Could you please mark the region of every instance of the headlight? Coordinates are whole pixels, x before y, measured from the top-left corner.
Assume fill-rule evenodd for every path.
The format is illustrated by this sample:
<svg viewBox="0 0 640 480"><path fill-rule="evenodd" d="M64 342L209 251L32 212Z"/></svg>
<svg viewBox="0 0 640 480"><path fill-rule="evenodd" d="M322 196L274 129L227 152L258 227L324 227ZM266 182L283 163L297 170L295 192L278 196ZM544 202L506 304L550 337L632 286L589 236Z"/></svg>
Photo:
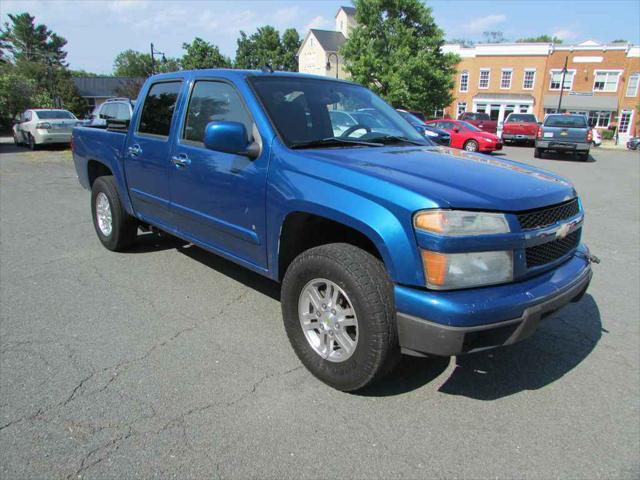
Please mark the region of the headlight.
<svg viewBox="0 0 640 480"><path fill-rule="evenodd" d="M415 228L439 235L444 236L466 236L507 233L511 230L510 229L506 218L503 214L480 212L448 210L428 210L417 213L414 217L414 224Z"/></svg>
<svg viewBox="0 0 640 480"><path fill-rule="evenodd" d="M425 276L427 280L427 287L435 289L455 289L476 286L482 286L508 282L513 279L513 255L511 251L497 251L447 254L425 250L421 251Z"/></svg>

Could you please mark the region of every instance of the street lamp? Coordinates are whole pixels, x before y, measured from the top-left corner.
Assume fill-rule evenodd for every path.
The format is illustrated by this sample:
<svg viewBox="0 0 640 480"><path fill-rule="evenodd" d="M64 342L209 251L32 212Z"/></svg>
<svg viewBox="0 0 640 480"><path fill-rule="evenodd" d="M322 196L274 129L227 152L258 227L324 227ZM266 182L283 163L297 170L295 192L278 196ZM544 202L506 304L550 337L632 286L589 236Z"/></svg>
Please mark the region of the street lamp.
<svg viewBox="0 0 640 480"><path fill-rule="evenodd" d="M562 75L560 88L560 92L558 105L557 112L555 113L560 113L562 101L563 92L564 90L565 76L568 70L567 69L568 55L566 58L565 56L565 61L564 66L562 70Z"/></svg>
<svg viewBox="0 0 640 480"><path fill-rule="evenodd" d="M339 77L339 59L338 55L334 52L332 52L328 54L327 59L326 69L329 70L331 69L331 64L330 60L332 55L335 56L336 72L336 79L340 78Z"/></svg>
<svg viewBox="0 0 640 480"><path fill-rule="evenodd" d="M154 50L154 46L152 42L150 45L151 53L151 74L153 75L155 72L155 56L157 55L161 55L162 59L162 63L166 63L166 58L164 52L161 52L157 50Z"/></svg>

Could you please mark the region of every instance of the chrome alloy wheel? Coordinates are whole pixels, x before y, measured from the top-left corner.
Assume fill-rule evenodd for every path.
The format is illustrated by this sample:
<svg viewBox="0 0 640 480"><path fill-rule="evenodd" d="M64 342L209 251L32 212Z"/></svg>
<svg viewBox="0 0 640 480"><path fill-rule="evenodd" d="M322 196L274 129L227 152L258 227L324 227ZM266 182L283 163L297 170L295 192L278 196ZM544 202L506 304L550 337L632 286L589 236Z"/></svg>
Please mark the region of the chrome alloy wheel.
<svg viewBox="0 0 640 480"><path fill-rule="evenodd" d="M345 292L335 283L327 279L317 278L307 283L301 291L298 304L299 320L305 336L309 344L316 353L326 360L333 362L342 362L350 358L355 351L358 340L358 324L356 315L351 301Z"/></svg>
<svg viewBox="0 0 640 480"><path fill-rule="evenodd" d="M109 200L105 193L99 192L95 199L96 205L96 217L98 224L98 226L102 234L107 237L111 235L112 229L112 215Z"/></svg>

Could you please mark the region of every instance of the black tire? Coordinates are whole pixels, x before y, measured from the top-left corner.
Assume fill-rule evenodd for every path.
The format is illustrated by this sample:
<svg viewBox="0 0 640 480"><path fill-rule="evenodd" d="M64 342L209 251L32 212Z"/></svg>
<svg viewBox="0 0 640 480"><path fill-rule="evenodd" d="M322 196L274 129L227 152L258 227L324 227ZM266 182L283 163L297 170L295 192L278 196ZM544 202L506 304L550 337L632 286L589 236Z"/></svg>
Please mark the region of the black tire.
<svg viewBox="0 0 640 480"><path fill-rule="evenodd" d="M534 151L534 157L537 158L543 158L543 156L544 150L540 148L535 148Z"/></svg>
<svg viewBox="0 0 640 480"><path fill-rule="evenodd" d="M467 140L463 146L464 150L474 152L478 152L479 150L479 145L477 141L473 140Z"/></svg>
<svg viewBox="0 0 640 480"><path fill-rule="evenodd" d="M112 251L120 251L124 250L136 240L138 227L136 219L130 216L123 207L120 200L114 177L112 176L102 176L96 179L92 187L91 202L91 209L94 227L101 243L108 249ZM104 193L108 200L112 219L111 232L107 235L100 229L96 213L96 199L100 193Z"/></svg>
<svg viewBox="0 0 640 480"><path fill-rule="evenodd" d="M28 136L28 145L29 149L34 150L36 150L38 147L34 137L29 133Z"/></svg>
<svg viewBox="0 0 640 480"><path fill-rule="evenodd" d="M21 144L21 143L18 138L17 134L14 131L13 134L14 143L16 146L20 146Z"/></svg>
<svg viewBox="0 0 640 480"><path fill-rule="evenodd" d="M295 258L287 270L282 285L281 303L285 328L292 347L302 363L317 378L334 388L344 391L354 391L359 390L381 379L395 367L400 357L395 314L393 286L381 261L358 247L341 243L333 243L309 249ZM310 281L317 278L323 278L334 282L348 295L358 320L358 340L353 355L341 362L332 362L324 358L311 347L302 329L298 312L298 304L302 290Z"/></svg>
<svg viewBox="0 0 640 480"><path fill-rule="evenodd" d="M589 160L589 151L586 151L588 152L579 155L579 160L585 162Z"/></svg>

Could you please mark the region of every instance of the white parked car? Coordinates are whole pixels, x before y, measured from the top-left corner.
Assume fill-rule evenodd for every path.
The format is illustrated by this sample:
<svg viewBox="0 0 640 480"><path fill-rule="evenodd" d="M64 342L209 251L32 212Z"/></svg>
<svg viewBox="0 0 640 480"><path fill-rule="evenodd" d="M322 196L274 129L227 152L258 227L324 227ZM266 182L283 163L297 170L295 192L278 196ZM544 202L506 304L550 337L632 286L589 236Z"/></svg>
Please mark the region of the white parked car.
<svg viewBox="0 0 640 480"><path fill-rule="evenodd" d="M43 144L69 143L71 139L72 128L81 122L69 111L60 109L30 109L22 113L19 120L13 127L13 134L15 145L28 145L32 150Z"/></svg>
<svg viewBox="0 0 640 480"><path fill-rule="evenodd" d="M602 136L599 130L593 127L592 132L592 144L597 147L601 145L602 141Z"/></svg>

